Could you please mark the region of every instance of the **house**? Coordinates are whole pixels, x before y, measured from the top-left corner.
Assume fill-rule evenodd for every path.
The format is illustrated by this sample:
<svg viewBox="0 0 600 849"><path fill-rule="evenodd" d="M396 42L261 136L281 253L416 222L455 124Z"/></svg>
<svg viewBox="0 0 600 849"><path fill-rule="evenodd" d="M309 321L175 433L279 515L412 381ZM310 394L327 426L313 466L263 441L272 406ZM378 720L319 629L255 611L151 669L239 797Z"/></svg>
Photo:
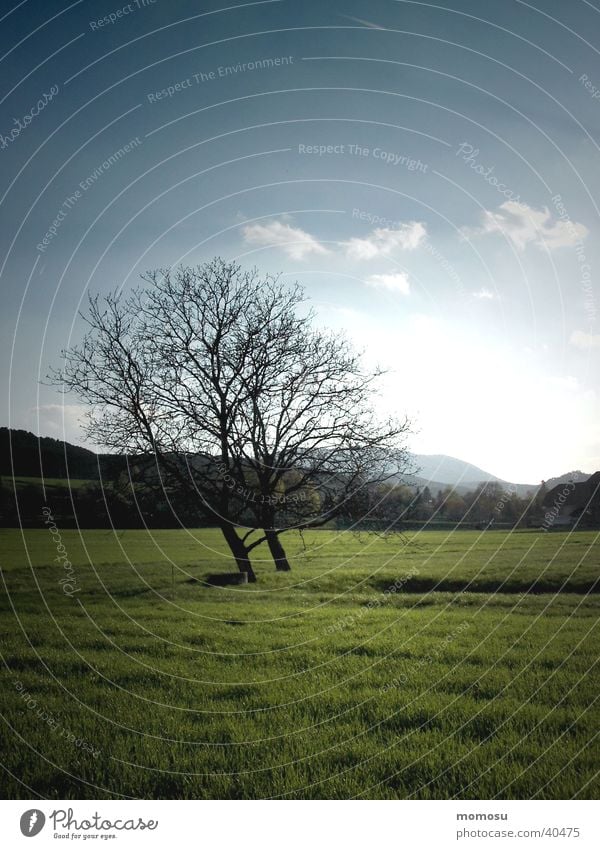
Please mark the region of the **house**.
<svg viewBox="0 0 600 849"><path fill-rule="evenodd" d="M549 490L545 496L541 506L542 514L539 524L546 530L553 528L571 528L600 527L600 471L593 474L587 481L577 483L573 482L561 483Z"/></svg>

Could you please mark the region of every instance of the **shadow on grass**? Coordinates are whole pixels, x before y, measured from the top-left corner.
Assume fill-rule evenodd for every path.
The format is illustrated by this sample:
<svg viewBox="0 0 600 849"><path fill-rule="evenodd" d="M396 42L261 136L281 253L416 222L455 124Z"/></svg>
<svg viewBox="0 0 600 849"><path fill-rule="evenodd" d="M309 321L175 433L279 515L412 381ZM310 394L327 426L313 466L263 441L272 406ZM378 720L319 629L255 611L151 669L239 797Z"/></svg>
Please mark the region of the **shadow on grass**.
<svg viewBox="0 0 600 849"><path fill-rule="evenodd" d="M205 575L201 577L193 577L188 579L185 583L192 584L203 584L209 586L218 587L239 586L248 584L246 573L234 572L228 573L214 573Z"/></svg>
<svg viewBox="0 0 600 849"><path fill-rule="evenodd" d="M569 581L564 585L559 578L531 580L513 579L505 581L498 579L476 579L472 581L457 579L452 579L419 577L409 579L402 587L398 594L420 594L432 592L463 593L541 594L556 593L584 594L600 592L600 578ZM377 590L381 592L389 591L391 584L390 580L377 580L371 585Z"/></svg>

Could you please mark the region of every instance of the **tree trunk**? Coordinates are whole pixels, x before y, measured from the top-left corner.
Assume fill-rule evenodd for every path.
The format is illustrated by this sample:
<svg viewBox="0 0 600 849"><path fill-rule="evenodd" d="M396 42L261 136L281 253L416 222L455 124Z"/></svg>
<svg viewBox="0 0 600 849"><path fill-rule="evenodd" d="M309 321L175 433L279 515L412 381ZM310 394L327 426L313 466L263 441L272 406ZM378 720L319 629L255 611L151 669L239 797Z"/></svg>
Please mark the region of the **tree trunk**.
<svg viewBox="0 0 600 849"><path fill-rule="evenodd" d="M268 546L274 561L277 571L290 571L291 567L287 559L285 551L280 541L278 533L272 530L265 529L265 534Z"/></svg>
<svg viewBox="0 0 600 849"><path fill-rule="evenodd" d="M229 546L238 567L239 571L247 573L249 583L256 582L256 577L249 558L247 548L238 535L233 525L226 523L221 526L222 532Z"/></svg>

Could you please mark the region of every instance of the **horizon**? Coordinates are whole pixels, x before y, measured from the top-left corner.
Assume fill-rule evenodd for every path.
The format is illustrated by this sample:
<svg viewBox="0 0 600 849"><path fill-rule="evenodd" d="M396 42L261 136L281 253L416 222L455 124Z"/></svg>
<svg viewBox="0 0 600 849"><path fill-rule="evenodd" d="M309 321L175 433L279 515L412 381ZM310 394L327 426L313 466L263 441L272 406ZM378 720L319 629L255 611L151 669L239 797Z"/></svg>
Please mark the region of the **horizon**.
<svg viewBox="0 0 600 849"><path fill-rule="evenodd" d="M541 483L571 474L581 473L590 477L599 470L585 471L581 469L571 469L542 477L538 482L528 481L508 480L496 475L488 469L477 466L466 459L436 452L430 453L414 452L410 451L411 456L429 459L438 457L444 460L456 461L472 467L481 472L492 477L499 482L511 485L515 484L519 486L539 486ZM103 451L99 446L92 446L84 441L75 441L67 440L47 434L37 434L24 428L11 428L6 425L0 425L0 429L6 426L7 430L19 430L31 434L37 439L49 438L81 448L88 450L96 454L112 455L119 456L115 452ZM457 485L475 484L482 482L475 478L465 478L464 482ZM451 484L431 478L429 482L433 484L442 484L449 487ZM416 469L405 474L420 477L420 470Z"/></svg>

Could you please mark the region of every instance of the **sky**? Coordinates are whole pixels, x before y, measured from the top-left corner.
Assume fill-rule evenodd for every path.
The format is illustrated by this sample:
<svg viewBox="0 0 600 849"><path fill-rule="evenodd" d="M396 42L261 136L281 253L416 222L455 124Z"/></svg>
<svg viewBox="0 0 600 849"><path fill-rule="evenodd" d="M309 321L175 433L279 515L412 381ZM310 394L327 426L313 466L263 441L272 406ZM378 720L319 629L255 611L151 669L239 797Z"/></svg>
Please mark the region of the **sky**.
<svg viewBox="0 0 600 849"><path fill-rule="evenodd" d="M332 0L328 3L287 0L233 4L156 0L62 2L27 0L2 6L0 116L0 284L2 296L2 424L85 445L79 401L42 382L51 365L60 365L61 350L81 339L87 294L133 289L146 269L202 262L219 255L302 284L317 313L317 324L345 331L370 363L387 369L378 402L382 412L410 416L416 430L409 444L415 452L460 457L508 481L530 483L575 469L600 469L598 228L600 175L600 12L588 1L455 0L433 4L400 0Z"/></svg>

